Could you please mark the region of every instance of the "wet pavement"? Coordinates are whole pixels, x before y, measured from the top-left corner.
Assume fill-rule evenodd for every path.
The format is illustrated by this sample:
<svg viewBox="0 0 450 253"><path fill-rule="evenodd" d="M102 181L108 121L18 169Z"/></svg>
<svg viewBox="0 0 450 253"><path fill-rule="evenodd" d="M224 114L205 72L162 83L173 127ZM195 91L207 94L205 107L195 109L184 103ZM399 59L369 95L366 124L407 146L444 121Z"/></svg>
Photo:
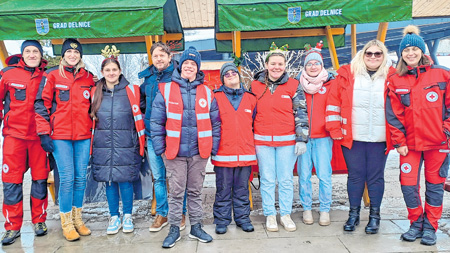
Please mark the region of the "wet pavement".
<svg viewBox="0 0 450 253"><path fill-rule="evenodd" d="M292 217L298 227L296 232L287 232L280 226L279 232L268 232L265 228L265 218L262 214L261 197L259 191L253 188L254 209L251 214L251 219L255 227L255 231L250 233L244 232L232 223L228 228L228 232L222 236L214 233L212 210L215 192L214 183L214 175L207 175L203 190L204 222L204 229L213 236L214 240L210 243L201 243L188 237L190 226L181 232L182 238L173 248L168 250L161 248L162 242L169 231L168 226L153 234L147 230L154 218L150 213L150 201L135 201L133 211L135 229L133 233L125 234L121 231L115 235L106 235L108 213L107 204L103 202L84 205L84 215L87 224L93 234L74 242L68 242L63 238L60 224L58 207L50 201L48 211L48 221L49 233L43 237L35 237L32 228L29 203L30 175L26 174L24 184L24 224L21 231L22 235L14 244L0 248L0 252L151 252L277 252L417 252L450 252L450 193L444 193L444 209L438 232L438 240L436 246L424 246L420 244L420 240L413 242L406 242L399 240L401 233L405 232L409 226L406 209L398 180L399 176L398 167L398 155L391 151L386 170L386 188L381 210L382 220L379 234L373 235L365 235L364 229L368 219L368 208L361 211L361 223L354 232L344 232L341 227L347 218L348 210L348 204L346 188L346 175L333 175L333 201L330 213L332 222L330 226L323 227L318 225L318 179L313 176L313 213L315 220L314 225L306 225L301 222L302 211L298 195L298 181L295 185L294 203ZM212 172L212 167L209 163L207 170ZM0 229L0 234L4 233L3 225ZM2 226L4 221L3 215L0 219ZM2 192L0 190L0 199L3 199ZM258 185L256 178L253 182Z"/></svg>

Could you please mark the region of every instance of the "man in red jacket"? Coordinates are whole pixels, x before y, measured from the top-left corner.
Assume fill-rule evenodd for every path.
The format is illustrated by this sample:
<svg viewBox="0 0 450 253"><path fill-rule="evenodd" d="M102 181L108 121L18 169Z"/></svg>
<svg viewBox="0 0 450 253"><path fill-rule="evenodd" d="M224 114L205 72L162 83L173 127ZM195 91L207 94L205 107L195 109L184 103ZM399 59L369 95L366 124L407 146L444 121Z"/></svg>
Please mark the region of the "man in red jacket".
<svg viewBox="0 0 450 253"><path fill-rule="evenodd" d="M38 135L37 137L34 107L34 102L47 62L42 59L43 51L39 42L35 40L26 40L21 47L22 57L18 63L9 66L0 72L0 122L3 121L3 133L4 139L3 152L2 176L4 197L3 204L3 212L5 219L5 233L2 239L2 245L8 245L14 243L16 238L20 237L20 230L23 220L23 197L22 186L24 173L31 167L32 184L31 189L31 213L35 234L40 237L47 233L46 219L47 197L47 179L50 168L47 162L46 152L41 147Z"/></svg>

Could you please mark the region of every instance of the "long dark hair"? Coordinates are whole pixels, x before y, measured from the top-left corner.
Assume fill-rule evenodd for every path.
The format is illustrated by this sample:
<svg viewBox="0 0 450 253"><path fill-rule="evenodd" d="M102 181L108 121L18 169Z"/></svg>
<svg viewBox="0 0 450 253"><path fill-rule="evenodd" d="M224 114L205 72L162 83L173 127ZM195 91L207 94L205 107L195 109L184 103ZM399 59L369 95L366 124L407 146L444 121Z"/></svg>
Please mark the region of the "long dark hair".
<svg viewBox="0 0 450 253"><path fill-rule="evenodd" d="M104 77L102 79L98 81L96 85L96 89L93 96L93 100L91 104L91 111L90 115L94 120L98 121L96 114L98 111L100 107L103 97L103 89L106 85L106 81ZM120 65L117 59L113 57L104 60L101 65L101 70L103 71L105 66L110 63L115 63L118 67L120 71L121 69Z"/></svg>

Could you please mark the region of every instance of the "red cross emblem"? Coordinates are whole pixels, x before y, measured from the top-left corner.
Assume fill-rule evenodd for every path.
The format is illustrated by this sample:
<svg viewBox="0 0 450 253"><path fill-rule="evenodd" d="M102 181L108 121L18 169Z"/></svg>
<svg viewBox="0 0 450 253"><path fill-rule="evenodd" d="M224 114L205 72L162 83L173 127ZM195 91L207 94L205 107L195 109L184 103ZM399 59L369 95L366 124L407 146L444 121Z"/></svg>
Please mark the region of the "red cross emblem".
<svg viewBox="0 0 450 253"><path fill-rule="evenodd" d="M404 173L410 173L412 169L412 167L409 163L405 163L401 165L401 171Z"/></svg>
<svg viewBox="0 0 450 253"><path fill-rule="evenodd" d="M321 87L318 92L320 94L325 94L327 89L325 88L327 87Z"/></svg>
<svg viewBox="0 0 450 253"><path fill-rule="evenodd" d="M434 102L438 100L439 96L436 92L432 91L430 92L428 92L426 96L426 99L430 102Z"/></svg>

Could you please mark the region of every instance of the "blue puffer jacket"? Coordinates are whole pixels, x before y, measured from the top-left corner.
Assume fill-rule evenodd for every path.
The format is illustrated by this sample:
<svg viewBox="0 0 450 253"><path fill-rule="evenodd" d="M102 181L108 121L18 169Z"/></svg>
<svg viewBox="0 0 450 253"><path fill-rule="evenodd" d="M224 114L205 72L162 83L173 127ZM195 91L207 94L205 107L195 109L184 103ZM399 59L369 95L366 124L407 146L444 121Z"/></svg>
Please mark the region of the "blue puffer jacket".
<svg viewBox="0 0 450 253"><path fill-rule="evenodd" d="M177 156L182 157L192 157L199 154L198 144L197 125L195 110L195 105L196 89L198 85L203 83L204 75L201 71L197 74L196 80L189 82L188 80L181 77L178 67L173 73L172 80L173 81L179 84L183 101L183 111L182 126L179 151ZM151 137L156 155L160 155L165 152L166 146L165 140L166 134L165 124L167 120L165 102L159 88L156 97L152 106L153 110L151 117ZM218 154L217 153L220 141L220 128L221 124L218 106L215 97L211 104L210 117L212 125L212 134L213 140L212 155Z"/></svg>
<svg viewBox="0 0 450 253"><path fill-rule="evenodd" d="M173 70L177 68L179 62L172 60L171 64L164 70L160 73L153 64L138 74L139 79L144 78L144 81L140 87L141 92L146 98L146 108L144 120L145 126L145 134L150 137L150 121L152 109L152 105L156 95L158 88L158 83L163 83L170 82L172 76Z"/></svg>
<svg viewBox="0 0 450 253"><path fill-rule="evenodd" d="M97 113L97 119L93 143L92 165L91 166L95 180L101 182L132 182L138 180L142 161L139 151L139 143L132 111L125 87L130 83L122 75L119 84L115 86L113 92L105 88L103 90L103 97L101 105Z"/></svg>

